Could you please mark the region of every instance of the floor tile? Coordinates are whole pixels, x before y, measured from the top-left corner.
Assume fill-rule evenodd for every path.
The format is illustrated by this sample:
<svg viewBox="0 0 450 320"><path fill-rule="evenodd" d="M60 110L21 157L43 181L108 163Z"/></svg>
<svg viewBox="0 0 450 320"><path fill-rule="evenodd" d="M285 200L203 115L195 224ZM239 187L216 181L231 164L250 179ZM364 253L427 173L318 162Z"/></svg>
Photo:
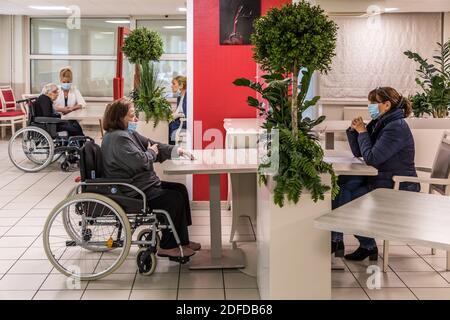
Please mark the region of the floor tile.
<svg viewBox="0 0 450 320"><path fill-rule="evenodd" d="M332 271L331 277L332 281L332 288L359 288L360 286L356 279L355 278L352 274L353 273L342 271Z"/></svg>
<svg viewBox="0 0 450 320"><path fill-rule="evenodd" d="M106 290L117 289L115 290L131 289L135 278L135 274L112 274L100 280L90 281L87 287L87 290Z"/></svg>
<svg viewBox="0 0 450 320"><path fill-rule="evenodd" d="M402 245L404 246L389 246L389 258L400 257L418 257L417 253L408 246ZM379 252L381 256L382 258L383 256L383 250L380 250Z"/></svg>
<svg viewBox="0 0 450 320"><path fill-rule="evenodd" d="M224 289L179 289L178 294L178 299L181 300L224 300L225 298L224 293Z"/></svg>
<svg viewBox="0 0 450 320"><path fill-rule="evenodd" d="M28 248L20 259L23 260L48 260L47 255L46 257L45 251L43 247L42 248L38 247L34 248L35 247L31 247L29 248ZM57 258L58 258L61 256L59 255Z"/></svg>
<svg viewBox="0 0 450 320"><path fill-rule="evenodd" d="M450 284L442 277L441 277L439 273L435 272L397 272L398 275L407 286L411 288L424 287L429 288L442 287L442 288L446 287L450 287Z"/></svg>
<svg viewBox="0 0 450 320"><path fill-rule="evenodd" d="M56 291L45 291L41 290L36 293L36 294L33 299L34 300L80 300L81 296L82 296L83 292L82 290L78 290Z"/></svg>
<svg viewBox="0 0 450 320"><path fill-rule="evenodd" d="M226 299L227 300L239 300L237 301L244 300L260 300L259 290L255 289L225 289Z"/></svg>
<svg viewBox="0 0 450 320"><path fill-rule="evenodd" d="M17 260L0 260L0 274L5 274L13 265L16 261Z"/></svg>
<svg viewBox="0 0 450 320"><path fill-rule="evenodd" d="M130 300L176 300L177 296L177 290L175 289L168 289L166 290L132 290Z"/></svg>
<svg viewBox="0 0 450 320"><path fill-rule="evenodd" d="M128 300L131 290L86 290L83 295L81 299L84 300Z"/></svg>
<svg viewBox="0 0 450 320"><path fill-rule="evenodd" d="M450 271L443 271L445 272L440 272L441 276L443 276L447 281L448 282L450 283Z"/></svg>
<svg viewBox="0 0 450 320"><path fill-rule="evenodd" d="M0 300L31 300L33 296L34 296L36 291L0 291Z"/></svg>
<svg viewBox="0 0 450 320"><path fill-rule="evenodd" d="M425 262L422 258L390 258L389 261L389 265L394 271L399 272L412 272L429 271L433 271L433 270L430 265Z"/></svg>
<svg viewBox="0 0 450 320"><path fill-rule="evenodd" d="M362 261L353 261L343 260L346 265L351 272L367 272L369 267L372 268L375 266L381 269L379 270L382 270L383 266L383 261L380 257L377 261L371 261L368 259L366 259ZM388 271L392 271L389 267Z"/></svg>
<svg viewBox="0 0 450 320"><path fill-rule="evenodd" d="M71 278L66 276L62 274L50 274L41 286L40 290L60 291L65 290L81 290L85 289L88 284L88 281L81 281L75 278Z"/></svg>
<svg viewBox="0 0 450 320"><path fill-rule="evenodd" d="M43 227L35 226L15 226L10 229L5 235L8 236L36 236L40 235L43 231Z"/></svg>
<svg viewBox="0 0 450 320"><path fill-rule="evenodd" d="M18 260L10 270L8 273L11 274L49 274L53 267L51 263L47 260Z"/></svg>
<svg viewBox="0 0 450 320"><path fill-rule="evenodd" d="M25 248L0 248L0 260L4 260L4 259L8 260L15 259L15 260L19 258L27 249Z"/></svg>
<svg viewBox="0 0 450 320"><path fill-rule="evenodd" d="M178 289L178 277L179 277L178 273L155 273L150 276L145 276L138 274L136 277L134 284L133 289L142 289L146 290L161 289Z"/></svg>
<svg viewBox="0 0 450 320"><path fill-rule="evenodd" d="M371 300L417 300L417 299L411 291L407 288L384 288L380 289L365 289L366 292Z"/></svg>
<svg viewBox="0 0 450 320"><path fill-rule="evenodd" d="M445 272L447 268L446 258L444 257L438 257L433 256L429 257L424 257L425 261L431 265L431 267L437 271L441 272Z"/></svg>
<svg viewBox="0 0 450 320"><path fill-rule="evenodd" d="M369 300L369 298L362 288L332 288L331 292L332 300Z"/></svg>
<svg viewBox="0 0 450 320"><path fill-rule="evenodd" d="M216 289L224 287L222 273L215 272L201 271L193 271L186 273L180 273L180 281L179 288L188 289L188 288L209 289Z"/></svg>
<svg viewBox="0 0 450 320"><path fill-rule="evenodd" d="M243 273L239 272L240 273L225 273L223 274L225 282L225 288L232 289L256 289L257 287L257 281L256 277L252 277Z"/></svg>
<svg viewBox="0 0 450 320"><path fill-rule="evenodd" d="M23 248L27 248L36 240L36 236L3 236L0 240L0 251L2 247L3 248L18 248L22 247Z"/></svg>
<svg viewBox="0 0 450 320"><path fill-rule="evenodd" d="M385 273L381 271L376 275L373 273L355 273L353 274L356 278L360 285L365 289L369 287L371 288L376 287L380 284L380 288L402 288L406 287L399 277L393 272L387 272ZM379 278L376 277L379 275Z"/></svg>
<svg viewBox="0 0 450 320"><path fill-rule="evenodd" d="M412 288L413 293L417 296L419 300L450 300L450 288Z"/></svg>
<svg viewBox="0 0 450 320"><path fill-rule="evenodd" d="M0 227L10 227L15 225L20 219L21 218L2 218L0 215Z"/></svg>
<svg viewBox="0 0 450 320"><path fill-rule="evenodd" d="M0 290L16 290L20 291L22 290L26 291L31 290L37 290L41 285L44 281L47 275L42 274L26 275L10 274L6 274L0 281Z"/></svg>
<svg viewBox="0 0 450 320"><path fill-rule="evenodd" d="M411 246L412 249L420 255L426 257L445 257L446 255L446 251L442 250L436 250L436 255L432 255L431 250L431 248L418 246Z"/></svg>

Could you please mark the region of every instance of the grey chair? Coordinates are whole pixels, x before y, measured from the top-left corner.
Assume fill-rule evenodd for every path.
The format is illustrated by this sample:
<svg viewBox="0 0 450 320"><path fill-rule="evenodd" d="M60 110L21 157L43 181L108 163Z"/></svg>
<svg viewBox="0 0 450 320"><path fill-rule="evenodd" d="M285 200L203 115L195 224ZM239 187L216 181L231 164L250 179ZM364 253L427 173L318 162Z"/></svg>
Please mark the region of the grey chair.
<svg viewBox="0 0 450 320"><path fill-rule="evenodd" d="M400 182L414 182L427 184L429 185L428 194L439 194L445 196L450 196L450 132L445 132L442 139L436 154L432 168L417 167L416 170L418 171L430 173L430 177L418 177L398 176L394 176L393 180L395 183L394 189L398 191ZM384 240L383 257L383 271L386 272L388 267L389 255L389 241ZM446 269L450 271L450 256L448 251L447 253L447 265ZM435 254L435 249L432 249L432 254Z"/></svg>

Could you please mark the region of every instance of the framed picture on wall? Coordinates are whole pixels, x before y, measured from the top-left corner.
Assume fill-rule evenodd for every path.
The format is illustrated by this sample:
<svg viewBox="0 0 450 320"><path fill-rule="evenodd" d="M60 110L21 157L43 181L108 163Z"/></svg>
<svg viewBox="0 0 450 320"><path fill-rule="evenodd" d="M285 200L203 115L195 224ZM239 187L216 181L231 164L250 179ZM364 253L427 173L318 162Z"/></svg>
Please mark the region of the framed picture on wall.
<svg viewBox="0 0 450 320"><path fill-rule="evenodd" d="M220 45L250 45L250 36L254 30L253 25L254 20L261 15L261 0L220 0Z"/></svg>

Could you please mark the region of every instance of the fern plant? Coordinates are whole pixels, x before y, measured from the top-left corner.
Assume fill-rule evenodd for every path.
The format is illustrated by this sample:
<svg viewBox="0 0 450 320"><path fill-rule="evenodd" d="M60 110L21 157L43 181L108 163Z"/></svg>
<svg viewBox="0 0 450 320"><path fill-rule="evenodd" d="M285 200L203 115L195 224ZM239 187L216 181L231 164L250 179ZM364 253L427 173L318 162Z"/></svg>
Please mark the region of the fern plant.
<svg viewBox="0 0 450 320"><path fill-rule="evenodd" d="M276 183L274 190L274 203L283 208L286 199L294 203L298 202L304 189L309 191L312 199L316 202L324 199L324 194L331 189L332 197L335 198L339 191L336 177L332 165L323 161L324 154L316 135L312 133L312 128L324 121L326 117L322 116L315 120L302 116L303 112L318 101L319 97L305 101L306 91L301 89L298 97L299 105L297 112L298 124L296 135L293 134L291 116L292 98L289 94L289 88L292 80L277 73L272 73L262 77L266 80L263 84L242 78L234 81L235 86L249 87L259 93L262 99L268 102L268 109L262 101L251 96L247 98L248 105L258 109L260 114L265 120L263 127L269 132L273 129L279 129L279 157L278 174L273 178ZM271 166L271 163L263 163L258 169L260 183L268 184L267 177L264 173L264 169ZM331 174L331 186L325 185L320 178L320 174Z"/></svg>
<svg viewBox="0 0 450 320"><path fill-rule="evenodd" d="M429 63L427 59L422 58L419 54L408 51L404 52L405 55L419 64L419 69L417 69L419 77L415 79L417 84L421 86L426 96L426 102L430 107L431 114L436 118L444 118L448 116L448 112L450 105L450 38L445 44L437 43L439 47L438 55L433 56L434 60L434 64Z"/></svg>

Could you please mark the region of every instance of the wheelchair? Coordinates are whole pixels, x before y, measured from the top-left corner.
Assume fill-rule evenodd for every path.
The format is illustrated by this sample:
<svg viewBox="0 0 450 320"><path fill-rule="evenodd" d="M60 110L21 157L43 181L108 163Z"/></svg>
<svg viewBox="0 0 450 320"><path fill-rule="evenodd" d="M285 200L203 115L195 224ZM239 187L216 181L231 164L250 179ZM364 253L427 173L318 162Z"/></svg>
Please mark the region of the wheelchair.
<svg viewBox="0 0 450 320"><path fill-rule="evenodd" d="M58 124L68 122L59 118L47 117L35 117L34 106L35 98L23 100L17 102L26 104L28 112L27 127L21 129L14 134L11 138L8 145L8 154L11 161L18 169L27 172L37 172L45 168L51 164L61 159L61 169L64 171L69 171L71 167L78 164L79 158L79 148L87 141L94 141L90 138L85 136L76 136L68 137L68 133L64 131L57 132L57 128Z"/></svg>
<svg viewBox="0 0 450 320"><path fill-rule="evenodd" d="M94 280L102 278L114 272L124 263L130 251L131 245L135 245L139 247L136 258L138 272L144 275L150 275L154 273L157 265L156 253L159 246L161 230L166 229L173 233L176 242L180 249L181 257L168 259L184 264L190 260L183 255L183 250L180 240L169 213L164 210L152 209L148 207L144 192L131 184L132 179L111 179L103 178L101 148L93 142L89 141L80 149L80 166L81 182L69 192L68 196L53 209L46 220L43 233L44 248L48 259L55 268L66 276L81 280ZM130 197L126 191L134 191L139 197ZM142 226L134 240L133 234Z"/></svg>

